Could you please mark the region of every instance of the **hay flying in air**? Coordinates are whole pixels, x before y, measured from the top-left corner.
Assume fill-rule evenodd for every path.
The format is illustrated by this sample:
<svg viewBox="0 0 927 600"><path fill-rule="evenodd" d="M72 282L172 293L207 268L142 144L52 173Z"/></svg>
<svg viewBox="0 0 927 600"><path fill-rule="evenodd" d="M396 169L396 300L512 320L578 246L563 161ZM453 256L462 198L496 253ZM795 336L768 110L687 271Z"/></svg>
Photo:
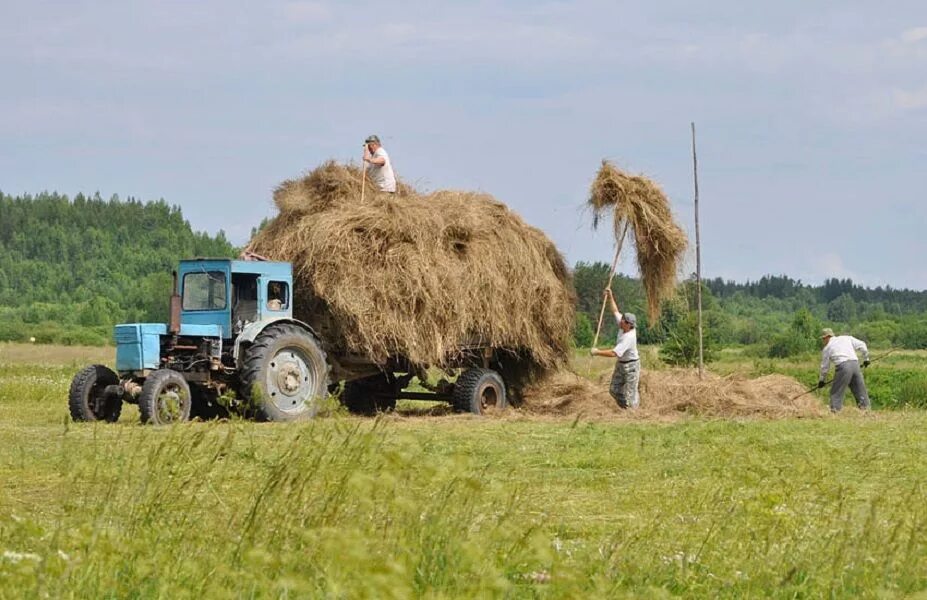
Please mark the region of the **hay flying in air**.
<svg viewBox="0 0 927 600"><path fill-rule="evenodd" d="M561 366L569 354L575 303L570 273L553 243L539 230L526 224L520 217L487 194L451 191L422 194L402 183L397 194L380 193L369 181L362 204L360 167L327 162L304 177L283 182L273 196L280 213L251 240L247 249L270 259L291 261L294 268L294 316L309 323L316 330L337 371L349 376L351 370L342 357L354 354L381 365L400 359L417 366L450 364L463 344L502 349L512 368L535 373Z"/></svg>
<svg viewBox="0 0 927 600"><path fill-rule="evenodd" d="M626 174L607 161L603 162L591 187L588 204L593 209L595 227L608 211L612 212L614 233L618 241L627 223L632 232L643 286L647 296L650 321L655 323L659 317L661 301L672 296L675 286L678 266L687 245L687 239L683 230L674 222L668 199L658 185L644 176L634 176Z"/></svg>

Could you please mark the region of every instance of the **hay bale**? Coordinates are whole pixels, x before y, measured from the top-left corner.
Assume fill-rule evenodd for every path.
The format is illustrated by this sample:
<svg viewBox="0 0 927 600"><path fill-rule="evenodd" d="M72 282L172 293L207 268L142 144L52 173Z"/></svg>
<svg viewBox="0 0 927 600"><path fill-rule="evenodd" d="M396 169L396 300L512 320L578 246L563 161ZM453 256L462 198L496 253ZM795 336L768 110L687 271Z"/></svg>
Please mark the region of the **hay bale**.
<svg viewBox="0 0 927 600"><path fill-rule="evenodd" d="M304 177L282 183L273 194L280 214L253 238L246 249L271 259L290 261L294 267L294 316L309 323L319 334L328 353L337 360L351 353L382 366L392 359L406 359L415 366L447 366L457 358L463 343L504 350L503 367L533 373L563 365L569 353L575 302L570 274L554 243L490 195L455 191L422 194L402 183L397 194L385 194L368 185L361 204L361 173L358 167L327 162Z"/></svg>
<svg viewBox="0 0 927 600"><path fill-rule="evenodd" d="M617 240L627 223L633 231L634 241L642 282L648 301L648 314L652 323L658 321L662 299L671 297L674 291L678 266L687 245L687 239L683 230L674 221L668 199L656 183L643 176L632 176L621 171L608 161L603 161L591 188L588 203L593 211L595 228L608 211L612 211L614 232Z"/></svg>

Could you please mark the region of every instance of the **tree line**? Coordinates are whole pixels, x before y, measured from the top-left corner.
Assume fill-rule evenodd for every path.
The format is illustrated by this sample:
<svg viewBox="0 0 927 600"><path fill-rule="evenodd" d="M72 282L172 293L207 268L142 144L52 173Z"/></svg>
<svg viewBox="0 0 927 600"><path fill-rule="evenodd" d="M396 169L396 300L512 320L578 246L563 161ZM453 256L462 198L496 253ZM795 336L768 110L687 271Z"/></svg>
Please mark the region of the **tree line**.
<svg viewBox="0 0 927 600"><path fill-rule="evenodd" d="M830 278L820 285L810 285L783 275L771 275L754 282L739 283L718 278L702 280L703 329L710 356L711 348L734 345L751 346L757 355L772 357L791 356L817 348L817 337L821 327L828 326L841 333L849 333L878 346L898 346L914 349L927 348L927 291L883 287L869 288L856 284L850 279ZM639 323L638 338L642 343L662 343L666 351L678 346L681 357L664 356L672 362L691 362L694 358L697 319L696 314L697 287L693 275L678 286L676 297L663 303L660 322L650 323L645 310L646 303L639 280L618 274L613 283L613 290L623 310L637 313ZM591 343L601 304L601 294L608 278L609 265L601 262L590 263L580 262L574 267L574 282L579 300L575 339L579 347ZM603 328L606 344L617 334L613 320L607 314Z"/></svg>
<svg viewBox="0 0 927 600"><path fill-rule="evenodd" d="M104 200L99 193L89 196L78 194L72 198L56 193L13 196L0 193L0 340L20 340L32 338L42 342L99 344L109 342L114 323L139 321L162 322L167 319L167 301L172 283L170 274L179 258L194 256L234 257L238 252L221 231L214 236L201 232L194 232L178 207L161 200L144 202L131 197L123 200L116 195Z"/></svg>
<svg viewBox="0 0 927 600"><path fill-rule="evenodd" d="M215 236L193 230L178 207L165 202L78 194L72 198L58 193L12 196L0 193L0 341L35 338L42 342L102 344L110 341L113 324L121 322L165 322L172 272L179 258L198 256L235 257L239 253L220 230ZM716 278L703 280L701 293L709 358L713 348L731 345L753 346L760 355L783 356L814 347L817 329L826 325L877 344L927 349L927 291L861 286L848 279L830 278L820 285L810 285L783 275L772 275L741 283ZM691 277L680 284L676 297L664 303L660 322L651 323L646 313L646 300L639 279L618 273L611 286L622 309L638 315L640 342L661 344L668 360L689 361L695 337L696 284ZM601 262L577 262L572 273L577 296L577 314L574 341L579 348L591 345L601 307L602 291L608 279L609 264ZM612 316L605 314L599 345L611 344L618 332Z"/></svg>

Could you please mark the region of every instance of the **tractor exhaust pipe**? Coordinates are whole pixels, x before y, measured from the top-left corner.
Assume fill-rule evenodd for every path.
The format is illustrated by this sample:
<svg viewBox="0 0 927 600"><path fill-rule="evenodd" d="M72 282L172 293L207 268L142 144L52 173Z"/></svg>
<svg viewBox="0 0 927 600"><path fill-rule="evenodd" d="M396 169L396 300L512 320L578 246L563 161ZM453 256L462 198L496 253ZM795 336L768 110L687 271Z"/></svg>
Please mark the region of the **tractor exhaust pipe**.
<svg viewBox="0 0 927 600"><path fill-rule="evenodd" d="M178 292L178 276L177 271L173 271L173 290L170 299L170 306L169 310L170 314L168 332L173 335L179 335L181 318L181 298Z"/></svg>

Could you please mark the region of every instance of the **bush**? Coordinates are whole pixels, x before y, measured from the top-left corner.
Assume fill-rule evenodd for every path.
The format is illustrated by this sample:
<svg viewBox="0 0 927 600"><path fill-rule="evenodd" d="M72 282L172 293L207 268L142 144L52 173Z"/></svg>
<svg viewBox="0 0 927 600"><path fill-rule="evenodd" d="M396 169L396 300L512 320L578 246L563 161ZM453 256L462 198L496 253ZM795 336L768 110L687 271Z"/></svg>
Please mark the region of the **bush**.
<svg viewBox="0 0 927 600"><path fill-rule="evenodd" d="M900 406L906 406L919 408L923 408L927 407L927 374L917 374L919 375L904 380L899 387L897 393L897 404Z"/></svg>
<svg viewBox="0 0 927 600"><path fill-rule="evenodd" d="M24 342L28 340L28 336L26 329L28 326L20 322L0 320L0 341L9 342Z"/></svg>
<svg viewBox="0 0 927 600"><path fill-rule="evenodd" d="M590 320L585 313L578 312L574 321L573 340L575 347L584 348L590 347L593 343L594 333Z"/></svg>
<svg viewBox="0 0 927 600"><path fill-rule="evenodd" d="M768 347L767 356L771 358L784 358L796 356L817 350L819 323L807 309L801 309L795 313L789 329L773 337Z"/></svg>
<svg viewBox="0 0 927 600"><path fill-rule="evenodd" d="M907 349L923 349L927 348L927 322L921 321L909 322L900 327L899 331L895 339L896 343Z"/></svg>
<svg viewBox="0 0 927 600"><path fill-rule="evenodd" d="M107 332L108 328L102 328L98 327L90 328L71 327L64 330L57 336L56 343L71 346L75 345L90 346L105 346L111 337L111 333Z"/></svg>
<svg viewBox="0 0 927 600"><path fill-rule="evenodd" d="M808 345L806 340L792 332L787 332L775 336L768 346L766 354L771 358L785 358L795 356L804 353L808 351Z"/></svg>
<svg viewBox="0 0 927 600"><path fill-rule="evenodd" d="M668 337L660 349L660 359L667 363L678 366L698 366L698 327L697 314L689 313L666 329ZM703 324L703 363L708 363L714 360L714 343L713 338Z"/></svg>

